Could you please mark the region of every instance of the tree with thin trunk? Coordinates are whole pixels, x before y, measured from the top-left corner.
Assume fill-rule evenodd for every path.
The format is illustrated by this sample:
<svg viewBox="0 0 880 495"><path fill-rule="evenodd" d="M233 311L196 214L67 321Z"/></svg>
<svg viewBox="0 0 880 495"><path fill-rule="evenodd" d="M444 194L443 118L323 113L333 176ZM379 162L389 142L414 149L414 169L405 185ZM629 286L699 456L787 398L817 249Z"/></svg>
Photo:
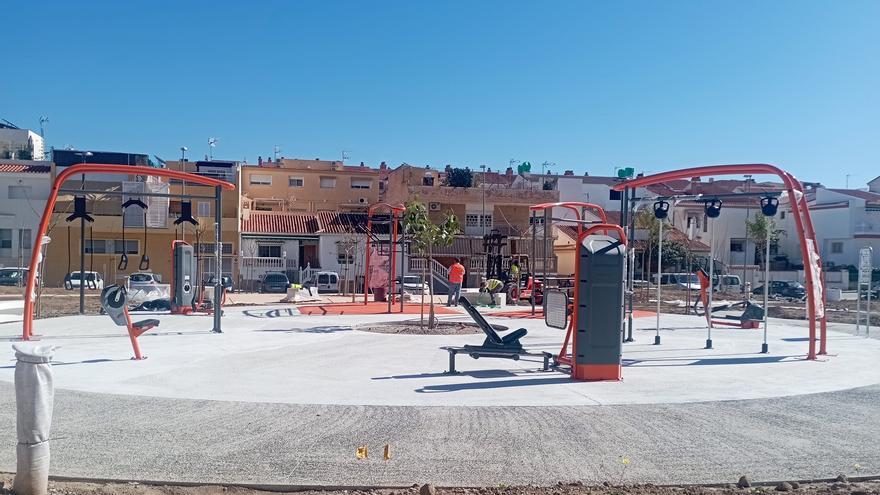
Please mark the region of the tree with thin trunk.
<svg viewBox="0 0 880 495"><path fill-rule="evenodd" d="M756 263L765 264L764 255L768 239L768 232L771 246L779 241L780 237L785 234L784 230L778 229L774 220L770 217L760 214L750 219L746 219L746 227L749 237L754 240L756 251Z"/></svg>
<svg viewBox="0 0 880 495"><path fill-rule="evenodd" d="M427 208L424 204L418 201L412 201L406 205L404 216L406 228L406 235L411 239L411 249L425 260L422 270L423 281L427 270L429 277L429 307L428 328L433 329L435 325L433 279L430 270L429 265L433 259L433 250L435 246L441 247L451 245L454 239L461 231L460 223L455 215L450 211L446 213L439 224L435 224L430 220ZM424 298L422 298L422 310L424 313Z"/></svg>

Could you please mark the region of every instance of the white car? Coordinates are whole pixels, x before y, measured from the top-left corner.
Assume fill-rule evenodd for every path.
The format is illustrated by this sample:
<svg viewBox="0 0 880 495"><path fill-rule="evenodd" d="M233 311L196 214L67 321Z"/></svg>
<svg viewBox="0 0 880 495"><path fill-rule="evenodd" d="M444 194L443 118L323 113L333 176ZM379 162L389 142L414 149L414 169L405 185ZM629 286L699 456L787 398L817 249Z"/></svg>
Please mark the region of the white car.
<svg viewBox="0 0 880 495"><path fill-rule="evenodd" d="M132 287L146 285L155 285L161 283L161 276L150 272L136 272L128 275L128 284L130 288Z"/></svg>
<svg viewBox="0 0 880 495"><path fill-rule="evenodd" d="M418 275L407 275L400 278L399 276L395 285L395 290L399 292L400 288L401 278L402 278L403 287L404 291L416 294L429 294L429 287L427 282L422 282L422 277Z"/></svg>
<svg viewBox="0 0 880 495"><path fill-rule="evenodd" d="M85 281L84 285L86 289L97 290L103 290L104 286L104 281L100 273L92 271L85 271L83 273ZM75 288L79 288L81 284L80 273L78 270L70 273L65 278L64 283L65 289L72 290Z"/></svg>

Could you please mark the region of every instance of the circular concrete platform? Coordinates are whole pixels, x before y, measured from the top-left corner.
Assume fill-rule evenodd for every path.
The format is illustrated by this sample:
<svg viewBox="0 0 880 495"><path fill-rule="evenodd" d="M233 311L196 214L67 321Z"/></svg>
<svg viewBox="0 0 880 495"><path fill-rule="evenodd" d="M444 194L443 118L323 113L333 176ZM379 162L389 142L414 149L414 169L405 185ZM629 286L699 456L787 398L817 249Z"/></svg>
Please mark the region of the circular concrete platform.
<svg viewBox="0 0 880 495"><path fill-rule="evenodd" d="M705 320L696 316L662 315L662 345L654 346L654 318L637 318L636 342L624 344L623 382L576 382L560 372L538 372L538 361L458 358L459 376L445 376L448 356L440 347L482 343L479 335L451 336L380 335L351 329L359 324L410 318L414 315L302 315L293 306L227 308L223 334L210 334L210 319L202 316L159 316L162 325L139 339L146 361L132 361L127 335L106 316L73 316L35 321L35 331L47 343L58 345L55 366L56 387L78 391L173 398L302 404L418 406L510 406L654 404L767 398L834 391L880 383L880 369L876 365L880 341L829 330L829 354L818 361L805 361L807 331L804 322L772 320L769 335L770 354L760 354L762 330L713 329L714 350L703 349L706 338ZM564 332L546 327L541 320L490 318L490 322L529 329L523 343L529 350L558 352ZM0 347L0 380L12 382L15 359L10 345ZM20 324L0 324L0 340L15 341L20 331Z"/></svg>

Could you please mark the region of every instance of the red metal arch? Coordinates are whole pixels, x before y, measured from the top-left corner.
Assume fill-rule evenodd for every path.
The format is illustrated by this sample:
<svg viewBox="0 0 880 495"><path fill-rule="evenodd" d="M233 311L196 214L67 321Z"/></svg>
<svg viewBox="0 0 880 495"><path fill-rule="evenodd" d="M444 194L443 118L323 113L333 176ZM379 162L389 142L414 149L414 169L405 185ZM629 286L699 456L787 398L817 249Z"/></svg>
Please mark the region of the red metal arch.
<svg viewBox="0 0 880 495"><path fill-rule="evenodd" d="M557 202L553 203L544 203L530 206L530 212L545 211L557 207L566 208L574 212L578 221L578 236L583 232L583 224L579 222L583 219L580 213L584 210L592 210L599 217L600 223L607 224L607 216L605 211L600 205L584 202Z"/></svg>
<svg viewBox="0 0 880 495"><path fill-rule="evenodd" d="M704 166L677 170L636 178L614 185L613 190L620 191L629 188L643 187L672 180L708 176L748 174L761 174L776 175L782 180L788 194L797 230L804 266L807 290L807 302L809 322L809 348L807 359L811 360L816 359L816 319L820 319L821 331L819 355L827 354L826 340L827 320L825 315L824 302L826 298L824 281L821 272L822 264L813 224L802 184L790 173L770 164L730 164ZM814 281L819 284L821 299L817 302L814 290Z"/></svg>
<svg viewBox="0 0 880 495"><path fill-rule="evenodd" d="M45 206L37 234L34 239L34 245L29 267L28 278L24 299L22 340L29 340L32 335L33 315L33 297L42 239L45 235L56 203L59 190L65 181L75 175L97 173L115 173L127 175L139 175L171 178L208 186L218 187L228 190L235 190L235 184L224 181L180 171L150 167L107 164L79 164L65 168L55 179Z"/></svg>

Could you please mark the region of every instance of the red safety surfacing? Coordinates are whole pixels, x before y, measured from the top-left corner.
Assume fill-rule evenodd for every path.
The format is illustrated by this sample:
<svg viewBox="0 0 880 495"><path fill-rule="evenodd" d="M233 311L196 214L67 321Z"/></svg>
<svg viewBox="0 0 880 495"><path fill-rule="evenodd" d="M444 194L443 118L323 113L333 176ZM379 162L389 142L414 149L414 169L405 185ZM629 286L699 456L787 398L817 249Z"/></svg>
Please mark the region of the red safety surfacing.
<svg viewBox="0 0 880 495"><path fill-rule="evenodd" d="M544 319L543 310L537 308L533 315L530 308L526 310L508 311L488 313L485 316L529 319ZM656 312L637 310L633 310L633 318L651 317L655 316Z"/></svg>

